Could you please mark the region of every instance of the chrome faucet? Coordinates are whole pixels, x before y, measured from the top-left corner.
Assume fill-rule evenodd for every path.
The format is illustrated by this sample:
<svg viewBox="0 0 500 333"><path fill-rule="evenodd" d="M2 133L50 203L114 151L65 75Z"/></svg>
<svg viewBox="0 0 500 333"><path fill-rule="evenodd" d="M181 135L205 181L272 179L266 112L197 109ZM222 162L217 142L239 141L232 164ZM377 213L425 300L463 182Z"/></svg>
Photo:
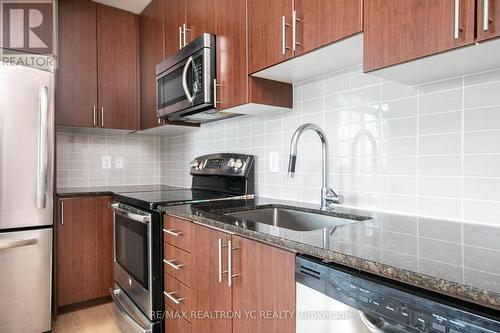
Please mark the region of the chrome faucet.
<svg viewBox="0 0 500 333"><path fill-rule="evenodd" d="M330 209L332 204L342 204L344 199L342 196L336 194L332 189L328 187L329 175L328 141L326 135L320 127L314 124L309 123L301 126L296 130L291 140L289 160L288 173L288 178L294 178L296 165L298 141L302 133L307 130L314 130L319 136L322 143L322 177L321 200L321 209L326 210Z"/></svg>

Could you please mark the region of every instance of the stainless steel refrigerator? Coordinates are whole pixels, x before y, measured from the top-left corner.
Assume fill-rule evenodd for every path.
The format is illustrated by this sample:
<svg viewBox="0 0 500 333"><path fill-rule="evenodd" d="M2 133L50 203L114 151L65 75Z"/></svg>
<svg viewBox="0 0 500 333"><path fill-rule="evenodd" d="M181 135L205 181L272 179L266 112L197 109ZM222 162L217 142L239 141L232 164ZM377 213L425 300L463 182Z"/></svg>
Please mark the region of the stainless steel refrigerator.
<svg viewBox="0 0 500 333"><path fill-rule="evenodd" d="M54 72L50 57L36 56L38 60L30 66L19 65L20 61L28 59L22 57L4 56L0 62L0 333L19 332L43 332L51 330L51 283L52 261L54 153Z"/></svg>

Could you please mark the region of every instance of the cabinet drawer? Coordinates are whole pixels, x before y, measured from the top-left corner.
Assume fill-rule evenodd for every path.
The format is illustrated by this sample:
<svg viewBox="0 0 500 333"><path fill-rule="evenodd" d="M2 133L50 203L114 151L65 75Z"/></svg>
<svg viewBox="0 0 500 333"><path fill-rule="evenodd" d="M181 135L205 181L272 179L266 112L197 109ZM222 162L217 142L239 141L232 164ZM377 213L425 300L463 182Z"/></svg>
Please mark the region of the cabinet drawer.
<svg viewBox="0 0 500 333"><path fill-rule="evenodd" d="M192 300L191 289L187 287L169 275L164 273L164 294L165 304L175 310L180 311L191 311L191 302Z"/></svg>
<svg viewBox="0 0 500 333"><path fill-rule="evenodd" d="M183 318L182 318L180 314L177 316L175 313L176 310L174 310L168 306L167 305L166 310L166 311L170 312L170 316L165 319L164 333L191 333L192 331L191 324Z"/></svg>
<svg viewBox="0 0 500 333"><path fill-rule="evenodd" d="M189 287L191 287L191 277L192 267L191 254L175 247L167 243L163 243L164 256L163 262L164 272L168 274L184 284Z"/></svg>
<svg viewBox="0 0 500 333"><path fill-rule="evenodd" d="M163 233L164 241L174 246L190 253L191 253L192 249L192 223L186 220L176 218L165 214L164 218L164 222Z"/></svg>

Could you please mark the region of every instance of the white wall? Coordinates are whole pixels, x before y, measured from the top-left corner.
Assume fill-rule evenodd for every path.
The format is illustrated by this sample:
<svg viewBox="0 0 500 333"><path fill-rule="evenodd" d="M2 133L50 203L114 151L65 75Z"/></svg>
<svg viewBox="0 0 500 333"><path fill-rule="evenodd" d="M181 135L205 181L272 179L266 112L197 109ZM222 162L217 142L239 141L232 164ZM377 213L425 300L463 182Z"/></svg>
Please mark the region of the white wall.
<svg viewBox="0 0 500 333"><path fill-rule="evenodd" d="M57 187L76 187L118 185L143 185L160 183L160 137L151 135L125 134L127 132L107 130L85 129L58 128L56 137L57 143ZM111 169L102 168L102 156L110 156L112 161ZM122 169L116 167L115 162L117 157L123 157L124 164Z"/></svg>
<svg viewBox="0 0 500 333"><path fill-rule="evenodd" d="M297 176L294 180L285 178L290 138L299 125L309 122L318 124L326 131L330 144L330 183L334 190L346 197L346 205L409 214L500 225L500 70L480 73L412 87L381 80L371 75L362 73L359 66L297 84L294 89L294 110L257 117L242 117L204 125L199 131L174 134L161 138L161 183L190 187L190 178L187 166L195 156L213 152L238 152L256 155L257 195L319 203L320 173L320 143L313 133L304 134L298 155ZM279 173L269 173L269 152L280 152L281 166Z"/></svg>

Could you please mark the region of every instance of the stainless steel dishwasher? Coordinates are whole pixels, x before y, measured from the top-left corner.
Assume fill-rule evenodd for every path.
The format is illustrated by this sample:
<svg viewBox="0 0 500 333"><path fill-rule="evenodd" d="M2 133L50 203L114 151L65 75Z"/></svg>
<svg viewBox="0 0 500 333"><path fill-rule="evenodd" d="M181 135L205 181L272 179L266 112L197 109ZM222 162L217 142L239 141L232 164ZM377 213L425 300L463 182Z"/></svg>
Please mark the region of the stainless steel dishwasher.
<svg viewBox="0 0 500 333"><path fill-rule="evenodd" d="M296 260L297 333L392 333L421 332L444 333L489 333L500 332L500 318L493 319L493 316L475 313L455 306L444 301L440 302L434 295L431 296L419 291L412 292L401 287L392 286L385 281L363 275L359 273L331 265L325 264L313 258L298 256Z"/></svg>

